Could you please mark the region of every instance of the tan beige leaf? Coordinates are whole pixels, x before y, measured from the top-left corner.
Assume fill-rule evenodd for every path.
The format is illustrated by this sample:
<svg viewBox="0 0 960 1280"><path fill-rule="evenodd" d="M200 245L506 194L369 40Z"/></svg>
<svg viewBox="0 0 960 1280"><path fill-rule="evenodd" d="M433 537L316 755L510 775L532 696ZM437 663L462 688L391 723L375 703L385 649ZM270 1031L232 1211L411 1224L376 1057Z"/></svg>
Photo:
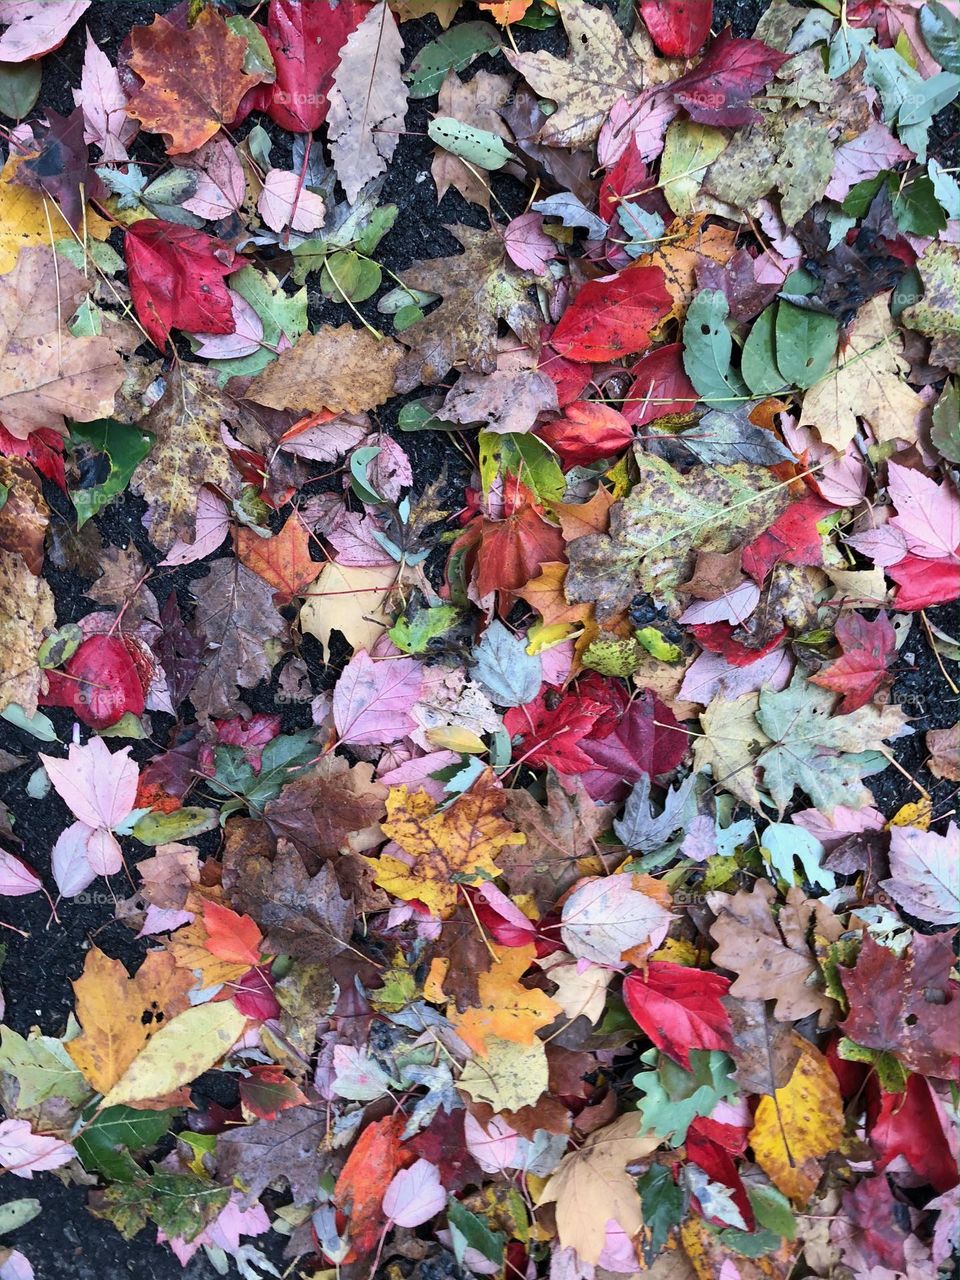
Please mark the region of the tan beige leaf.
<svg viewBox="0 0 960 1280"><path fill-rule="evenodd" d="M31 717L36 711L42 676L36 660L37 651L45 636L56 624L53 594L46 582L32 574L22 556L16 552L0 549L0 647L3 657L0 679L0 710L17 703Z"/></svg>
<svg viewBox="0 0 960 1280"><path fill-rule="evenodd" d="M938 778L956 782L960 780L960 722L948 728L929 730L925 738L926 745L931 757L928 766L932 774Z"/></svg>
<svg viewBox="0 0 960 1280"><path fill-rule="evenodd" d="M439 89L437 115L451 117L464 124L492 133L510 142L511 135L498 110L510 99L511 83L509 78L481 70L466 84L454 70L448 73ZM431 169L439 202L452 186L468 201L477 203L489 211L491 195L489 184L483 180L483 172L469 165L439 146L435 151Z"/></svg>
<svg viewBox="0 0 960 1280"><path fill-rule="evenodd" d="M345 324L339 327L325 326L315 333L304 334L294 347L283 353L252 383L246 393L246 398L271 408L313 412L325 409L335 412L357 412L373 408L385 402L393 392L396 370L403 353L397 343L387 338L379 340L366 330Z"/></svg>
<svg viewBox="0 0 960 1280"><path fill-rule="evenodd" d="M149 538L160 550L167 551L178 538L191 544L196 538L196 509L198 492L204 483L214 486L230 499L239 496L242 482L220 433L226 401L212 370L180 362L171 370L163 396L142 421L142 427L155 435L154 447L135 472L130 486L144 497L150 508Z"/></svg>
<svg viewBox="0 0 960 1280"><path fill-rule="evenodd" d="M858 416L867 421L880 441L900 439L912 442L916 440L916 419L925 402L904 380L910 366L903 356L903 341L890 314L887 296L879 296L867 302L858 313L850 329L845 347L838 354L825 377L808 390L803 402L800 425L814 427L824 442L841 451L856 434Z"/></svg>
<svg viewBox="0 0 960 1280"><path fill-rule="evenodd" d="M805 898L801 889L794 887L788 891L786 903L775 918L772 909L777 890L766 880L758 880L751 891L741 890L734 895L718 892L708 894L708 904L717 917L709 932L718 945L712 957L714 965L739 975L730 988L731 994L743 1000L775 1000L774 1017L790 1023L818 1012L823 1027L835 1018L836 1003L823 989L816 960L807 939L811 929L834 940L839 936L835 916L822 904Z"/></svg>
<svg viewBox="0 0 960 1280"><path fill-rule="evenodd" d="M759 705L759 695L750 693L733 700L717 696L700 716L702 735L694 739L694 758L696 771L710 770L716 783L754 808L759 808L762 801L756 782L756 756L770 741L755 718Z"/></svg>
<svg viewBox="0 0 960 1280"><path fill-rule="evenodd" d="M331 634L335 630L341 633L354 650L369 649L391 624L392 618L385 605L398 581L398 571L396 565L345 567L329 561L309 589L299 615L301 631L317 638L325 654L329 649Z"/></svg>
<svg viewBox="0 0 960 1280"><path fill-rule="evenodd" d="M661 1140L655 1133L640 1134L641 1117L635 1112L621 1116L610 1125L591 1134L580 1149L566 1155L540 1197L539 1203L555 1202L558 1234L561 1246L575 1248L581 1263L597 1264L604 1246L607 1220L613 1218L630 1238L643 1226L640 1197L636 1188L636 1178L625 1171L627 1164L642 1160L656 1149Z"/></svg>
<svg viewBox="0 0 960 1280"><path fill-rule="evenodd" d="M6 428L19 439L42 427L64 431L66 416L76 421L89 421L110 416L124 373L123 363L111 340L105 337L73 337L65 327L73 312L86 295L89 285L81 273L46 247L22 249L12 270L0 277L0 416Z"/></svg>
<svg viewBox="0 0 960 1280"><path fill-rule="evenodd" d="M87 955L82 975L74 984L77 1017L83 1028L83 1034L67 1042L67 1051L96 1092L106 1093L113 1087L151 1038L172 1018L188 1006L188 993L194 985L193 974L178 967L172 955L165 951L150 952L133 978L122 963L94 947Z"/></svg>

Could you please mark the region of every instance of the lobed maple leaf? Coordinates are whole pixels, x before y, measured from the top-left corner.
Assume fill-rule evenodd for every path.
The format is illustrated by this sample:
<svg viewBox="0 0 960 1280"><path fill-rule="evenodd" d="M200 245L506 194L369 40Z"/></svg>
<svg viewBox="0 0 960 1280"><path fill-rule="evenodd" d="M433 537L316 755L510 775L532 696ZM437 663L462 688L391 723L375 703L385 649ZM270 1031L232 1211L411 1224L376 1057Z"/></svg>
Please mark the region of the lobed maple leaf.
<svg viewBox="0 0 960 1280"><path fill-rule="evenodd" d="M691 1048L733 1051L730 1016L722 1002L731 982L721 975L662 961L651 961L644 970L629 974L624 981L623 996L628 1012L658 1048L690 1071L689 1052Z"/></svg>
<svg viewBox="0 0 960 1280"><path fill-rule="evenodd" d="M843 653L840 657L810 677L812 682L822 687L844 695L838 710L841 714L853 712L870 701L884 682L888 667L896 652L896 634L888 618L881 612L873 622L854 612L842 614L835 628L835 635Z"/></svg>
<svg viewBox="0 0 960 1280"><path fill-rule="evenodd" d="M151 26L135 26L131 32L132 53L129 67L144 83L127 102L127 111L146 128L165 135L167 153L173 155L193 152L235 119L243 95L260 79L243 71L248 42L232 32L218 8L203 7L191 25L184 28L157 14Z"/></svg>
<svg viewBox="0 0 960 1280"><path fill-rule="evenodd" d="M770 81L789 56L769 47L759 40L735 39L727 26L713 42L701 62L693 69L672 83L671 92L676 101L685 108L693 121L709 125L740 126L760 120L760 114L749 105L749 99Z"/></svg>
<svg viewBox="0 0 960 1280"><path fill-rule="evenodd" d="M208 334L231 333L235 326L231 299L223 278L235 270L233 249L198 230L157 219L144 219L128 229L124 239L124 249L132 298L139 319L150 339L162 350L170 343L172 328Z"/></svg>

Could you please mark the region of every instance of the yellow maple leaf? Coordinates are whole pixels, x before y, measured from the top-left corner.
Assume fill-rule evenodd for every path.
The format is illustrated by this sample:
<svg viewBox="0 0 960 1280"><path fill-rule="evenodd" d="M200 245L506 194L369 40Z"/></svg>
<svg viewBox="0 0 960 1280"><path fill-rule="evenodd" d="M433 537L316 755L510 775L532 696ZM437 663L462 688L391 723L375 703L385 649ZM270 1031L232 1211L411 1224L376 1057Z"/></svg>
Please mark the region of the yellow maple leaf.
<svg viewBox="0 0 960 1280"><path fill-rule="evenodd" d="M779 1189L801 1208L807 1204L821 1177L820 1158L837 1149L844 1133L843 1103L837 1080L826 1059L812 1046L804 1041L804 1048L786 1085L771 1096L762 1097L758 1105L749 1139L756 1161Z"/></svg>
<svg viewBox="0 0 960 1280"><path fill-rule="evenodd" d="M503 847L523 844L526 836L514 830L501 816L507 797L488 769L468 792L456 799L447 809L437 810L435 803L424 790L411 794L406 786L392 787L386 802L387 818L381 828L411 860L409 864L387 854L368 860L375 870L375 882L386 891L406 901L419 900L434 914L444 917L451 913L461 891L459 885L477 877L493 877L500 873L494 858Z"/></svg>
<svg viewBox="0 0 960 1280"><path fill-rule="evenodd" d="M497 958L489 970L478 977L479 1004L460 1013L455 1006L448 1010L448 1015L458 1034L476 1053L486 1057L490 1038L526 1045L532 1044L539 1029L548 1025L563 1011L562 1005L541 991L524 987L520 979L535 959L536 947L531 943L521 947L493 947Z"/></svg>
<svg viewBox="0 0 960 1280"><path fill-rule="evenodd" d="M24 186L14 183L13 178L24 157L10 156L0 173L0 275L13 269L21 248L42 244L49 245L58 239L74 241L74 235L55 202L42 194ZM105 240L110 231L110 224L89 210L86 221L87 234L99 240Z"/></svg>
<svg viewBox="0 0 960 1280"><path fill-rule="evenodd" d="M67 1042L66 1047L71 1057L96 1092L107 1093L123 1075L154 1034L188 1006L188 993L195 985L192 973L178 967L173 956L165 951L150 952L132 979L122 963L94 947L86 957L83 973L73 984L76 997L76 1013L84 1033Z"/></svg>

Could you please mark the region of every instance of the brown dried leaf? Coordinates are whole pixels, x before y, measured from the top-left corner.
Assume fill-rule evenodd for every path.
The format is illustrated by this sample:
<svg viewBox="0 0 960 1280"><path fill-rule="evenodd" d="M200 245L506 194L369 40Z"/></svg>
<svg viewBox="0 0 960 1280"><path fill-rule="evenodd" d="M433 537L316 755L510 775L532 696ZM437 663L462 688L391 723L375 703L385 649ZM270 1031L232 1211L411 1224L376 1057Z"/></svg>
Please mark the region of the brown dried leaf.
<svg viewBox="0 0 960 1280"><path fill-rule="evenodd" d="M927 748L931 756L927 766L935 777L952 781L960 781L960 722L948 728L929 730L925 739Z"/></svg>
<svg viewBox="0 0 960 1280"><path fill-rule="evenodd" d="M39 427L65 431L65 414L75 421L90 421L111 416L116 393L124 379L123 363L112 342L106 337L74 337L64 327L89 290L89 283L82 274L47 247L22 249L13 268L0 278L0 413L4 425L15 437L24 438Z"/></svg>
<svg viewBox="0 0 960 1280"><path fill-rule="evenodd" d="M56 624L53 594L46 582L30 572L24 558L15 552L0 549L0 648L3 654L3 672L0 678L0 712L11 704L18 704L29 717L36 712L42 677L36 659L37 651L45 636Z"/></svg>
<svg viewBox="0 0 960 1280"><path fill-rule="evenodd" d="M0 549L22 555L31 573L39 575L43 568L44 535L49 521L49 508L43 497L39 475L25 458L0 456L0 485L7 491L5 500L0 508Z"/></svg>
<svg viewBox="0 0 960 1280"><path fill-rule="evenodd" d="M363 762L351 765L342 757L328 753L308 773L285 786L280 795L266 806L265 821L273 835L289 840L303 857L308 867L314 862L332 857L347 847L355 847L355 838L366 829L376 825L384 814L388 787L374 780L372 765Z"/></svg>
<svg viewBox="0 0 960 1280"><path fill-rule="evenodd" d="M304 334L294 347L283 353L256 378L245 393L247 398L270 408L313 412L325 409L337 413L371 409L385 402L393 392L395 372L402 358L402 349L391 339L378 340L368 331L345 324L338 327L324 326L315 333Z"/></svg>
<svg viewBox="0 0 960 1280"><path fill-rule="evenodd" d="M466 125L492 133L510 142L512 134L499 113L511 95L510 78L480 70L470 81L464 83L452 69L445 78L439 90L437 115L453 118ZM491 195L489 184L483 180L483 172L471 167L441 147L437 147L430 169L437 189L438 203L452 186L469 202L477 203L489 212Z"/></svg>

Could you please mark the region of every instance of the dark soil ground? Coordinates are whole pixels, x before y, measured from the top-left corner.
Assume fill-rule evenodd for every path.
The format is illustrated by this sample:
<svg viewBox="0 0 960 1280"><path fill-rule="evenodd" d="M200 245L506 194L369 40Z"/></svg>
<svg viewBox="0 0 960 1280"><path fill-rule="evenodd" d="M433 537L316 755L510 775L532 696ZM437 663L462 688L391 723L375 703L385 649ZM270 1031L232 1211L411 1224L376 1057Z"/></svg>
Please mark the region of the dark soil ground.
<svg viewBox="0 0 960 1280"><path fill-rule="evenodd" d="M0 976L6 1000L6 1022L25 1035L34 1024L47 1033L60 1034L74 1002L71 984L82 969L85 951L94 943L135 970L145 949L114 916L114 900L103 881L96 881L87 896L60 904L60 923L47 928L49 912L40 896L4 901L5 918L31 935L10 945ZM30 1258L39 1280L174 1280L212 1280L217 1274L201 1252L184 1270L169 1251L156 1245L146 1231L127 1243L112 1226L89 1215L83 1188L63 1186L52 1172L27 1182L9 1176L0 1181L0 1204L29 1194L41 1200L43 1213L2 1243L16 1246ZM432 146L424 131L435 101L413 102L381 199L399 206L397 223L382 244L377 259L394 272L415 260L456 252L457 244L443 228L443 223L483 224L483 214L451 191L438 208L429 171ZM917 622L901 653L893 696L914 719L915 736L898 745L898 764L933 794L937 818L944 819L954 810L957 788L934 780L925 770L924 731L956 722L960 703L948 686ZM113 61L131 27L173 7L173 0L97 0L61 49L46 58L39 106L69 113L83 60L84 22ZM46 565L61 624L81 617L95 606L82 592L93 581L98 546L136 544L148 564L158 559L142 528L143 501L127 494L91 523L99 537L72 551L64 568ZM9 809L31 864L48 873L50 849L70 817L56 794L36 802L24 792L31 765L0 776L0 802ZM466 476L464 460L440 433L403 434L418 485L425 485L447 467L454 510ZM879 809L888 815L918 794L906 776L892 767L871 781ZM716 0L715 29L730 21L737 36L750 35L765 5L757 0ZM175 589L186 612L190 607L189 584L206 571L200 563L180 570L161 570L150 583L161 603ZM440 31L433 18L403 26L408 58ZM937 122L937 150L944 164L955 164L956 120L945 116ZM37 742L0 722L0 747L34 759ZM562 51L563 37L557 30L538 33L515 30L519 46ZM154 714L155 742L134 745L133 755L144 760L162 747L173 721ZM497 178L497 196L511 213L523 208L522 189L510 178ZM70 509L59 492L47 485L46 498L63 518L57 523L61 537L70 544ZM140 140L135 155L140 163L162 165L166 160L155 139ZM311 321L345 322L342 309L311 299ZM331 673L308 648L305 654L317 689L332 682ZM275 686L261 686L249 700L255 710L275 710ZM952 634L958 628L956 609L931 610L931 620ZM286 708L285 730L308 724L308 708ZM67 712L51 711L59 733L68 734L71 720ZM278 160L289 146L289 136L274 131ZM383 414L387 429L395 427L399 401ZM145 856L147 850L128 842L127 857ZM208 1076L209 1098L226 1082ZM377 320L373 301L361 308ZM951 677L959 684L957 664L949 665ZM279 1250L267 1245L276 1263Z"/></svg>

